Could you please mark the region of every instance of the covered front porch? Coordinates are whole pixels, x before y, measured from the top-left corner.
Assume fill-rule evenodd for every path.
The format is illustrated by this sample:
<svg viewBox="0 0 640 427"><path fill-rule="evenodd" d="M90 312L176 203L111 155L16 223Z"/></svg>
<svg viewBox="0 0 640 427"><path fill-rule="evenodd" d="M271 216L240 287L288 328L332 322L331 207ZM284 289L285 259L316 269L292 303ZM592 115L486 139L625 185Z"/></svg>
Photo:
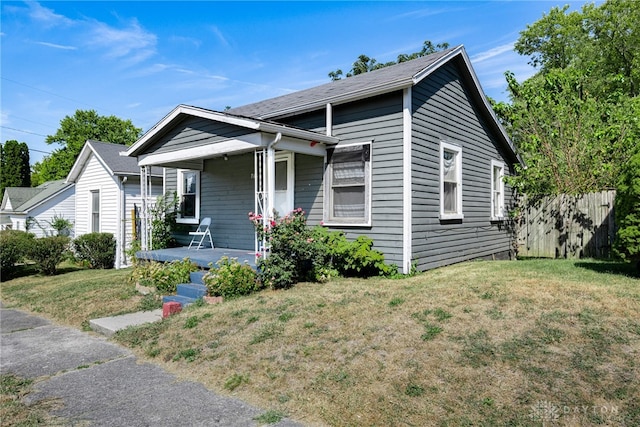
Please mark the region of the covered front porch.
<svg viewBox="0 0 640 427"><path fill-rule="evenodd" d="M150 260L162 262L170 262L187 258L203 269L208 269L216 266L216 262L225 257L237 259L242 264L246 263L255 269L256 267L256 253L252 251L224 248L218 248L190 249L187 247L178 247L156 250L140 251L136 253L136 257L141 260Z"/></svg>
<svg viewBox="0 0 640 427"><path fill-rule="evenodd" d="M186 106L179 106L147 133L123 155L137 156L142 175L141 190L143 201L141 216L141 243L143 251L161 256L147 249L153 247L151 231L151 211L154 201L149 195L147 172L151 166L165 167L164 193L176 193L180 204L177 220L183 234L192 231L205 217L212 220L211 231L215 247L242 249L237 253L247 257L255 257L257 253L266 254L268 243L257 239L253 223L248 220L250 211L261 220L265 228L276 215L284 216L296 207L302 207L308 212L313 207L318 223L322 218L321 191L323 179L323 167L327 146L337 144L339 140L328 135L284 125Z"/></svg>

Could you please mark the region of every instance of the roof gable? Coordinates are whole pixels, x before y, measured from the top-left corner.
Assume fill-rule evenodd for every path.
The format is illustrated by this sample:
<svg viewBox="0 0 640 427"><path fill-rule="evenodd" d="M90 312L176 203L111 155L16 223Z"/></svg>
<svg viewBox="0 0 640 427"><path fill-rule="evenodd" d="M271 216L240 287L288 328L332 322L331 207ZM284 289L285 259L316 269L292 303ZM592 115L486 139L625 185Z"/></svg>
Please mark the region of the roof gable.
<svg viewBox="0 0 640 427"><path fill-rule="evenodd" d="M55 196L73 186L73 184L64 182L65 180L47 181L37 187L8 187L5 191L5 195L3 198L2 210L11 210L14 212L27 212L39 206Z"/></svg>
<svg viewBox="0 0 640 427"><path fill-rule="evenodd" d="M129 148L125 145L102 142L93 140L88 140L85 144L71 170L67 178L66 182L75 182L79 176L92 155L94 155L100 163L110 175L125 176L133 175L135 176L139 175L140 171L138 164L137 159L123 156L119 154ZM152 175L158 176L162 176L162 171L157 168L153 168Z"/></svg>
<svg viewBox="0 0 640 427"><path fill-rule="evenodd" d="M127 151L125 155L130 156L137 156L142 154L160 138L170 131L187 117L197 117L216 122L231 125L238 128L246 129L246 133L256 133L261 132L273 134L280 134L288 137L311 140L316 142L334 144L338 142L336 138L308 130L294 127L270 121L215 111L198 107L183 105L179 105L146 133L132 146Z"/></svg>
<svg viewBox="0 0 640 427"><path fill-rule="evenodd" d="M12 210L17 211L20 206L35 196L43 190L42 186L38 187L6 187L5 192L2 203L2 209L8 209Z"/></svg>

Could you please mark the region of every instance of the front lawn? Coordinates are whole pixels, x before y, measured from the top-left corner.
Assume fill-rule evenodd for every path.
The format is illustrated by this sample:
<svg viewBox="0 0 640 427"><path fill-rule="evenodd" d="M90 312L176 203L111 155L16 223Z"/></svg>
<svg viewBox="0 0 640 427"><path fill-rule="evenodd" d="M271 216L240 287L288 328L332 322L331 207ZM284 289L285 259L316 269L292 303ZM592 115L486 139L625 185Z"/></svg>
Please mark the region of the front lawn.
<svg viewBox="0 0 640 427"><path fill-rule="evenodd" d="M201 382L213 390L239 397L271 411L313 425L552 425L640 425L640 282L627 265L583 260L530 260L513 262L471 262L438 269L405 279L334 280L326 284L302 283L287 291L267 291L215 305L191 307L163 322L118 333L114 339L133 348L141 357L159 364L180 377ZM29 287L18 279L2 284L2 301L32 309L67 324L82 325L81 315L73 313L74 303L107 287L122 297L120 308L137 304L119 272L111 272L114 284L88 288L83 294L68 285L67 274L46 279L51 285L38 285L33 277L31 296L19 298ZM61 287L69 297L45 298L41 291L58 292ZM56 306L61 304L75 320L69 322ZM101 271L68 273L87 278Z"/></svg>

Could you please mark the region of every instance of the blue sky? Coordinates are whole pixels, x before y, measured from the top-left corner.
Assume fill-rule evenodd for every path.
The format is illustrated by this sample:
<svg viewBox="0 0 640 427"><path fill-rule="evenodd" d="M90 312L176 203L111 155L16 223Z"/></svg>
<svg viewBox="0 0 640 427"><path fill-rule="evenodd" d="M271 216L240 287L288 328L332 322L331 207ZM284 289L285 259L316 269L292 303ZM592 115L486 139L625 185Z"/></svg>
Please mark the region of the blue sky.
<svg viewBox="0 0 640 427"><path fill-rule="evenodd" d="M524 29L553 7L569 3L575 11L585 2L553 1L292 2L132 1L1 2L1 81L0 141L15 139L29 144L32 163L59 146L44 143L45 136L56 133L61 119L79 109L93 109L102 115L114 115L131 121L146 131L180 103L218 110L242 105L329 82L328 72L340 68L346 73L357 56L364 53L382 62L394 60L398 54L419 51L425 39L437 43L447 42L452 46L464 44L485 92L495 99L506 100L504 72L510 69L520 81L534 74L526 59L513 52L513 44Z"/></svg>

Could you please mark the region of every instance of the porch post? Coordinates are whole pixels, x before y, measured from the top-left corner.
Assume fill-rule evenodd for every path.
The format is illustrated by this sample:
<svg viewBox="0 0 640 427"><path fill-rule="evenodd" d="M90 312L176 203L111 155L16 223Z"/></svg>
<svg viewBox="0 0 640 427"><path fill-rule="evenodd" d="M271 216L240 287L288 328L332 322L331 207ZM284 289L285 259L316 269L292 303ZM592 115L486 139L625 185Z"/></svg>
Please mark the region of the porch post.
<svg viewBox="0 0 640 427"><path fill-rule="evenodd" d="M143 250L150 250L151 246L150 237L150 232L149 228L150 224L148 220L149 211L148 194L148 187L147 166L141 166L140 169L141 201L142 208L141 217L141 228L140 232L141 248Z"/></svg>

